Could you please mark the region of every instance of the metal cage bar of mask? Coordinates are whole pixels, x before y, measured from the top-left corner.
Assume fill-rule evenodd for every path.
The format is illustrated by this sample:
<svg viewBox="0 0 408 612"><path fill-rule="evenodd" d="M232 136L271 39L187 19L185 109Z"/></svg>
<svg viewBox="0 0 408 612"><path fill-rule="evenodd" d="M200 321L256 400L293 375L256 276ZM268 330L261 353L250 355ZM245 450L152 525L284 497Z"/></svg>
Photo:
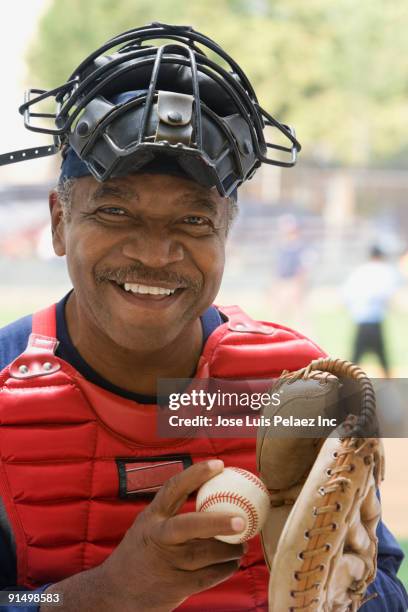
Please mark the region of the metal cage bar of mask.
<svg viewBox="0 0 408 612"><path fill-rule="evenodd" d="M293 152L293 147L299 152L301 146L290 129L273 118L257 104L251 104L245 95L245 91L237 80L221 67L214 64L204 56L200 61L200 71L212 78L234 101L243 118L249 115L253 122L256 130L256 137L253 133L252 125L248 122L257 152L264 163L278 164L278 160L268 160L258 144L258 140L266 147L274 148L288 153ZM90 101L105 89L108 84L122 75L134 69L134 64L129 64L130 60L135 59L140 55L140 51L127 54L115 59L110 63L100 67L93 72L80 85L75 78L70 80L72 87L77 87L66 103L62 105L60 114L56 117L56 121L61 127L55 129L38 128L27 122L26 127L34 131L44 131L53 135L63 135L69 130L76 118ZM154 64L150 85L152 95L161 62L188 66L189 62L181 56L162 57L166 46L149 50L157 55L154 59L152 55L139 61L137 67L142 67L150 63ZM292 142L292 148L284 147L265 142L263 135L262 114L266 117L269 123L282 132ZM20 107L20 111L25 113L29 107L46 98L47 94L43 94L33 100L29 100ZM105 79L101 80L81 99L79 98L91 82L102 77L105 72L109 72ZM197 100L199 88L198 82L194 83L193 76L193 91ZM48 93L49 96L59 92L59 87ZM150 107L151 96L147 99L146 108ZM78 106L70 116L69 111L76 105ZM62 91L66 90L68 83L60 87ZM119 68L115 71L111 71L114 67ZM121 68L120 64L127 64ZM225 81L229 84L227 89ZM285 164L288 162L279 162Z"/></svg>
<svg viewBox="0 0 408 612"><path fill-rule="evenodd" d="M25 127L31 131L47 133L54 136L54 145L50 147L40 147L18 151L0 156L0 165L53 154L68 143L71 127L90 101L103 91L112 82L132 70L153 64L139 138L139 142L143 142L147 118L156 90L157 80L161 66L168 63L189 66L191 73L191 86L194 102L195 146L202 152L202 127L199 71L219 85L234 104L240 115L247 123L258 162L252 166L257 168L261 162L281 166L293 166L296 162L297 153L301 148L293 130L275 119L259 106L254 90L238 64L212 40L187 26L169 26L162 24L153 24L149 26L130 30L109 40L81 63L66 83L49 91L31 89L28 93L24 103L19 110L24 116ZM290 147L266 142L263 132L265 126L275 126L290 142ZM31 111L32 106L54 96L58 107L56 113L37 113ZM196 42L211 50L224 60L232 70L232 74L206 56L204 52L196 46ZM166 39L182 43L179 56L174 53L174 43L155 47L140 44L150 39ZM39 127L33 124L31 118L55 118L56 128ZM268 148L291 154L290 160L272 159L267 156ZM81 74L92 68L97 57L104 57L107 61L93 70L81 80ZM114 56L106 57L105 52L124 44ZM170 47L173 53L166 55L165 50ZM32 99L32 93L39 94Z"/></svg>

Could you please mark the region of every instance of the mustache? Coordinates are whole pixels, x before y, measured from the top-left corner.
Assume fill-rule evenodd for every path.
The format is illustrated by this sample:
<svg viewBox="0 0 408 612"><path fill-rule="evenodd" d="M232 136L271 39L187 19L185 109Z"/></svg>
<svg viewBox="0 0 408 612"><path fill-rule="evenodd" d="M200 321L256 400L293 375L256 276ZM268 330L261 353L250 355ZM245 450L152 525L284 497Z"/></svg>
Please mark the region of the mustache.
<svg viewBox="0 0 408 612"><path fill-rule="evenodd" d="M98 269L95 273L95 278L97 285L108 281L112 281L123 285L125 282L136 283L140 281L144 281L148 284L154 284L154 282L160 282L177 285L184 288L189 288L198 293L202 286L202 282L170 270L158 270L150 269L139 263L134 264L119 268L104 268Z"/></svg>

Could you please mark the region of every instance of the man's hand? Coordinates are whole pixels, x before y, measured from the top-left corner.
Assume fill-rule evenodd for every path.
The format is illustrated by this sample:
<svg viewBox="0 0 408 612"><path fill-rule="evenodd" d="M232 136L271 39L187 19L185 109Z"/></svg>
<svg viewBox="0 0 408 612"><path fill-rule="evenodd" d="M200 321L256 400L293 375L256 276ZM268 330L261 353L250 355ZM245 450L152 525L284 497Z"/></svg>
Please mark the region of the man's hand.
<svg viewBox="0 0 408 612"><path fill-rule="evenodd" d="M140 514L126 534L121 543L104 564L107 579L114 599L118 598L131 604L128 609L135 609L136 603L140 609L167 611L173 609L189 596L212 586L230 577L236 570L244 550L241 545L231 545L215 540L214 536L220 534L231 534L244 530L245 524L241 518L214 513L192 513L177 514L189 495L210 478L222 471L223 463L218 460L196 464L169 480L158 493L150 505Z"/></svg>
<svg viewBox="0 0 408 612"><path fill-rule="evenodd" d="M218 513L192 513L177 514L189 495L209 479L222 471L223 463L217 460L196 464L172 478L162 487L153 500L137 518L118 546L103 564L94 570L90 586L97 589L99 598L96 607L89 601L77 602L76 610L90 610L89 605L95 610L102 604L106 610L132 611L136 609L153 612L167 612L177 607L189 596L211 587L229 578L238 568L240 559L246 549L246 545L238 544L234 545L215 540L214 536L221 534L228 535L242 531L246 525L241 517L228 516ZM73 595L67 585L75 576L51 587L47 592L64 592L64 608ZM66 583L66 588L60 589Z"/></svg>

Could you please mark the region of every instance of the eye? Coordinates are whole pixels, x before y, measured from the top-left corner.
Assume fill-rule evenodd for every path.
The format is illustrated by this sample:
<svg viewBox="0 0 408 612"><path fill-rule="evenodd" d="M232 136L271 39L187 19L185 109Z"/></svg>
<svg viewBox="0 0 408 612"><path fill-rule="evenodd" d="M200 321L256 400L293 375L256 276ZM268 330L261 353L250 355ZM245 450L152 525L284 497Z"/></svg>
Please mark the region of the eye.
<svg viewBox="0 0 408 612"><path fill-rule="evenodd" d="M101 208L96 212L116 216L122 216L126 215L126 211L124 209L117 207L103 207L105 208Z"/></svg>
<svg viewBox="0 0 408 612"><path fill-rule="evenodd" d="M210 224L210 222L208 218L197 216L188 216L183 219L183 223L184 222L190 225L198 226L202 226Z"/></svg>
<svg viewBox="0 0 408 612"><path fill-rule="evenodd" d="M180 219L179 226L183 231L193 237L198 237L207 236L213 233L214 229L214 226L212 222L209 218L199 215L188 215Z"/></svg>

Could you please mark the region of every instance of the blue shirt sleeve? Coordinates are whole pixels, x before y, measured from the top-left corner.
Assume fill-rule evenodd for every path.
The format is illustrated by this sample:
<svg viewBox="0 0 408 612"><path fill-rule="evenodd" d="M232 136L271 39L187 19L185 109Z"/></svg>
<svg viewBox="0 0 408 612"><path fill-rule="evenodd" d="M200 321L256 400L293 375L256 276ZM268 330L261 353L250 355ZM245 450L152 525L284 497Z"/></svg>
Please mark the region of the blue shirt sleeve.
<svg viewBox="0 0 408 612"><path fill-rule="evenodd" d="M378 544L378 549L377 574L373 583L368 587L366 597L377 593L376 597L367 601L361 608L363 612L407 612L408 608L408 597L407 592L402 583L397 577L397 573L404 557L403 553L395 538L381 520L377 528Z"/></svg>
<svg viewBox="0 0 408 612"><path fill-rule="evenodd" d="M32 315L28 315L0 329L0 372L25 350L32 326Z"/></svg>
<svg viewBox="0 0 408 612"><path fill-rule="evenodd" d="M17 606L10 604L12 605L0 605L0 612L39 612L41 603L37 605L23 606ZM3 589L2 592L7 591L19 591L22 593L26 592L42 594L52 583L47 584L43 585L37 589L33 590L22 589L21 587L8 587L8 589Z"/></svg>

